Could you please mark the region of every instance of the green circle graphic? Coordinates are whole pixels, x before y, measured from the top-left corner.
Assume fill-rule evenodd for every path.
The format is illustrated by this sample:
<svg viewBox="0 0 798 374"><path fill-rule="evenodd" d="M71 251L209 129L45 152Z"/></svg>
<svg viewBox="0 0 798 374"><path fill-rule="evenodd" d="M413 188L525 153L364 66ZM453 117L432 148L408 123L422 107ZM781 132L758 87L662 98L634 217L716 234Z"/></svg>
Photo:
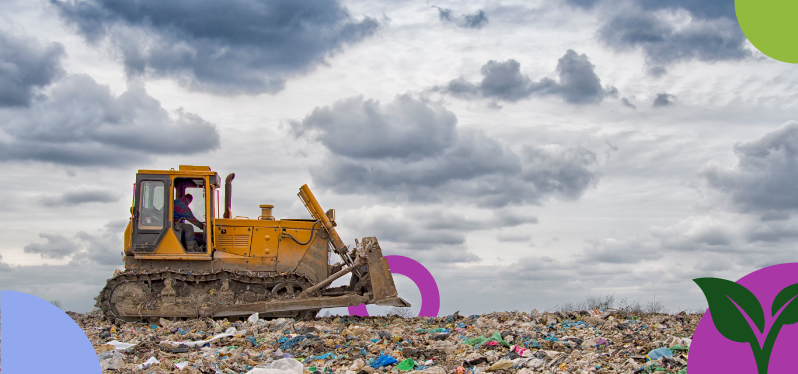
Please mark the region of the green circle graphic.
<svg viewBox="0 0 798 374"><path fill-rule="evenodd" d="M777 60L790 63L798 63L798 1L792 0L735 0L735 8L738 21L742 30L751 43L760 51L770 57Z"/></svg>

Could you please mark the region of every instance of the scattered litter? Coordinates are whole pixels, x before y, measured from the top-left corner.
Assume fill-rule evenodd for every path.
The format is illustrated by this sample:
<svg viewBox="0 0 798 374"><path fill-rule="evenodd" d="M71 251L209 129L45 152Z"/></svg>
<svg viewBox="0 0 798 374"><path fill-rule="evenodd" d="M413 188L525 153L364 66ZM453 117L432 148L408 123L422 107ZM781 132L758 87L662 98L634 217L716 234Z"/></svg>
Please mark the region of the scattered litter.
<svg viewBox="0 0 798 374"><path fill-rule="evenodd" d="M174 320L159 319L155 329L151 323L121 322L112 325L96 310L87 314L68 313L82 328L93 344L104 373L269 374L519 374L604 373L640 374L645 373L685 373L692 335L701 318L701 314L634 314L614 310L571 312L500 312L471 316L451 315L434 318L368 317L325 317L307 321L295 321L291 319L261 319L256 313L243 320L210 319Z"/></svg>

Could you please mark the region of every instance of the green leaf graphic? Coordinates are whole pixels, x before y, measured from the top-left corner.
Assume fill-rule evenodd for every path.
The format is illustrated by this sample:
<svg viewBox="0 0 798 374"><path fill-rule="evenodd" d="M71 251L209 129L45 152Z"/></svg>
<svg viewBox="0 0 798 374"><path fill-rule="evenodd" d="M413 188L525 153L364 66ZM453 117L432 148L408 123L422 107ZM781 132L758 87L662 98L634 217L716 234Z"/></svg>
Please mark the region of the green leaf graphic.
<svg viewBox="0 0 798 374"><path fill-rule="evenodd" d="M735 303L745 312L760 331L764 330L764 313L760 303L753 294L743 286L731 281L717 278L698 278L693 281L700 287L706 297L715 327L727 339L737 342L746 342L750 343L757 342L756 336L744 316L737 307Z"/></svg>
<svg viewBox="0 0 798 374"><path fill-rule="evenodd" d="M785 325L793 324L798 322L798 302L791 302L798 294L798 284L794 284L784 288L783 290L778 293L773 302L772 309L772 315L775 316L779 309L781 309L785 304L789 303L778 317L779 322L781 322Z"/></svg>
<svg viewBox="0 0 798 374"><path fill-rule="evenodd" d="M760 347L755 334L735 303L748 315L761 332L764 327L764 313L759 302L753 294L743 286L731 281L715 278L699 278L693 280L702 290L708 302L715 327L727 339L737 342L749 342L757 364L757 370L759 374L767 374L770 359L776 339L784 325L798 323L798 301L795 301L798 295L798 284L794 284L782 289L774 299L771 311L774 317L783 308L766 335L764 345Z"/></svg>

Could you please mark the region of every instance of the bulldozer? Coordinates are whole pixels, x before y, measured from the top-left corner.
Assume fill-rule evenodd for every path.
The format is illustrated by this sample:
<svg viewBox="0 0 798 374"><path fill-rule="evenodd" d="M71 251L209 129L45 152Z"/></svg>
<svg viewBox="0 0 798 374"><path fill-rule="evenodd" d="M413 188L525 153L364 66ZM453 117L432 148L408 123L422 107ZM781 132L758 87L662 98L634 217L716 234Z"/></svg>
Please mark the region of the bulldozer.
<svg viewBox="0 0 798 374"><path fill-rule="evenodd" d="M229 174L224 181L224 210L220 217L219 193L221 182L219 174L206 166L181 165L177 170L138 170L134 187L130 218L124 233L124 271L117 270L96 298L96 305L109 320L135 321L165 318L241 318L256 313L261 317L311 319L323 308L345 307L363 304L409 307L409 303L398 296L389 266L375 237L365 237L350 249L336 232L335 210L324 211L306 184L299 189L298 196L310 213L311 219L274 219L272 205L260 205L261 215L254 219L232 215L232 184L235 174ZM186 200L194 218L202 224L195 231L181 214L175 215L175 207ZM351 273L350 284L331 288L332 282Z"/></svg>

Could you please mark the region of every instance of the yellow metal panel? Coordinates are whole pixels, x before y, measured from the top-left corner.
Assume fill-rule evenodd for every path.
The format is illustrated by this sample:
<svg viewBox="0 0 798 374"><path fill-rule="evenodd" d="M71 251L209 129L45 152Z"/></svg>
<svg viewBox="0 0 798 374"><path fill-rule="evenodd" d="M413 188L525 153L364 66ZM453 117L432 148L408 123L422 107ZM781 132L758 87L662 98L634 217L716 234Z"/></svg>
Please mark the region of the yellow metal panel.
<svg viewBox="0 0 798 374"><path fill-rule="evenodd" d="M308 249L309 245L301 245L289 238L284 237L280 239L278 251L279 252L277 270L281 272L288 271L292 271L296 269L299 262L301 261ZM286 228L286 232L301 242L306 242L310 238L311 230L294 228Z"/></svg>
<svg viewBox="0 0 798 374"><path fill-rule="evenodd" d="M168 170L151 170L139 169L138 172L140 174L152 174L171 175L183 177L194 176L213 175L217 173L213 171L190 171Z"/></svg>
<svg viewBox="0 0 798 374"><path fill-rule="evenodd" d="M228 252L216 251L213 255L214 260L218 261L224 268L237 267L251 271L267 271L271 272L275 271L275 267L274 258L254 257L249 257L237 255Z"/></svg>
<svg viewBox="0 0 798 374"><path fill-rule="evenodd" d="M219 251L215 251L213 254L214 259L225 259L223 260L232 259L247 259L248 257L227 252Z"/></svg>
<svg viewBox="0 0 798 374"><path fill-rule="evenodd" d="M215 238L215 248L218 250L240 255L244 256L248 256L249 254L252 235L252 227L242 227L222 226L217 223L214 234Z"/></svg>
<svg viewBox="0 0 798 374"><path fill-rule="evenodd" d="M179 167L179 171L204 171L208 172L211 171L210 167L208 166L200 166L184 165L180 165Z"/></svg>
<svg viewBox="0 0 798 374"><path fill-rule="evenodd" d="M216 218L215 221L216 225L221 226L248 227L274 227L278 226L296 228L303 228L308 229L312 227L315 221L309 220L269 220L247 219L225 218Z"/></svg>
<svg viewBox="0 0 798 374"><path fill-rule="evenodd" d="M154 253L148 255L184 255L185 252L180 242L175 233L173 229L169 229L166 233L156 249Z"/></svg>
<svg viewBox="0 0 798 374"><path fill-rule="evenodd" d="M124 250L125 254L129 255L132 254L132 218L131 218L126 226L126 228L124 234Z"/></svg>
<svg viewBox="0 0 798 374"><path fill-rule="evenodd" d="M171 255L154 255L136 254L134 258L137 260L190 260L209 261L213 258L209 255L203 253L201 254L193 254Z"/></svg>
<svg viewBox="0 0 798 374"><path fill-rule="evenodd" d="M317 233L312 242L308 246L304 246L305 249L305 253L297 267L296 272L307 275L310 280L314 282L320 281L326 278L330 275L328 248L328 241L319 237Z"/></svg>
<svg viewBox="0 0 798 374"><path fill-rule="evenodd" d="M278 247L280 231L275 222L275 227L255 227L253 232L250 256L257 258L261 258L262 262L273 269L276 265L278 253Z"/></svg>
<svg viewBox="0 0 798 374"><path fill-rule="evenodd" d="M301 220L286 219L278 221L282 228L291 229L297 228L298 229L309 229L313 227L316 221L312 220ZM321 228L321 225L316 225L315 229Z"/></svg>
<svg viewBox="0 0 798 374"><path fill-rule="evenodd" d="M174 231L170 229L166 233L156 249L155 252L151 253L135 254L135 259L158 260L208 260L212 258L209 253L186 254Z"/></svg>

